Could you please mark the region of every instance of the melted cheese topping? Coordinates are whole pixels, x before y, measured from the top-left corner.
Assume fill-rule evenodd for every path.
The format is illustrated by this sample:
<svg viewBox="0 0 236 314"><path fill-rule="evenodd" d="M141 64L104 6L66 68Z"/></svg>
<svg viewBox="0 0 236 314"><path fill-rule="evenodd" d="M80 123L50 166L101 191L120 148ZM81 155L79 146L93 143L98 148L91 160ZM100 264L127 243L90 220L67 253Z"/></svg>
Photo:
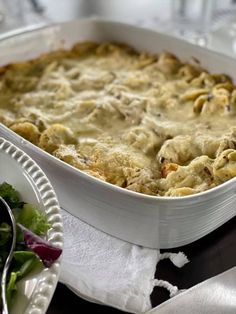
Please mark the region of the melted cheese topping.
<svg viewBox="0 0 236 314"><path fill-rule="evenodd" d="M158 56L137 52L124 45L85 43L76 45L71 51L58 51L28 62L11 65L0 69L0 121L22 136L58 158L91 175L124 188L138 192L154 195L184 196L209 189L235 176L236 172L236 115L236 89L230 78L222 74L210 74L197 65L185 64L169 53L163 53Z"/></svg>

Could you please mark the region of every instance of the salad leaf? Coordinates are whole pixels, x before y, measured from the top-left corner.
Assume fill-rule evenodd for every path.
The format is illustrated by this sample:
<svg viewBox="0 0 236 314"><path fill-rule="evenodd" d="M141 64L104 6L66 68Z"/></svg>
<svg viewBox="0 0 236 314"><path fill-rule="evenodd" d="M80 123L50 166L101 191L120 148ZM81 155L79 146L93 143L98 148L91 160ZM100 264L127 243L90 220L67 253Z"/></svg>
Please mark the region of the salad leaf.
<svg viewBox="0 0 236 314"><path fill-rule="evenodd" d="M19 193L9 184L5 182L1 184L0 185L0 196L7 202L11 209L12 208L21 208L24 203L20 201Z"/></svg>
<svg viewBox="0 0 236 314"><path fill-rule="evenodd" d="M35 269L41 265L42 265L42 263L39 258L34 252L30 251L15 251L13 257L14 261L15 269L18 270L18 279L20 279L24 277L34 269Z"/></svg>
<svg viewBox="0 0 236 314"><path fill-rule="evenodd" d="M41 236L45 234L50 227L50 225L47 221L46 215L42 213L30 204L24 204L23 207L18 213L16 217L16 221L22 225L29 229L36 234Z"/></svg>
<svg viewBox="0 0 236 314"><path fill-rule="evenodd" d="M34 252L28 251L16 251L15 253L14 251L13 259L12 263L14 266L11 272L10 278L7 285L7 300L9 303L17 289L16 285L18 281L26 276L34 269L40 268L42 264L38 257Z"/></svg>
<svg viewBox="0 0 236 314"><path fill-rule="evenodd" d="M12 261L6 290L8 303L10 306L17 288L17 282L29 274L33 270L37 270L45 266L50 267L53 263L61 254L62 250L52 245L48 242L42 239L40 236L44 236L51 226L47 221L46 215L32 205L22 202L18 192L8 183L5 182L0 185L0 195L8 204L11 208L18 226L17 231L17 236L15 249ZM0 277L8 252L7 243L11 236L12 229L4 220L4 216L0 215L1 219L0 228Z"/></svg>
<svg viewBox="0 0 236 314"><path fill-rule="evenodd" d="M11 272L9 281L8 282L6 289L6 295L7 301L9 304L12 298L13 293L17 290L16 286L17 276L17 272Z"/></svg>
<svg viewBox="0 0 236 314"><path fill-rule="evenodd" d="M7 300L9 303L17 289L16 284L18 281L28 275L33 269L37 269L43 265L46 267L50 267L61 254L62 250L53 246L48 242L44 240L23 226L19 224L18 225L23 232L24 239L28 248L32 249L32 251L15 251L13 256L12 267L10 278L7 285Z"/></svg>
<svg viewBox="0 0 236 314"><path fill-rule="evenodd" d="M31 231L20 224L18 222L18 225L22 231L24 236L24 240L28 248L29 248L38 255L45 267L49 267L58 259L62 252L63 251L59 248L54 246L49 242L43 239Z"/></svg>

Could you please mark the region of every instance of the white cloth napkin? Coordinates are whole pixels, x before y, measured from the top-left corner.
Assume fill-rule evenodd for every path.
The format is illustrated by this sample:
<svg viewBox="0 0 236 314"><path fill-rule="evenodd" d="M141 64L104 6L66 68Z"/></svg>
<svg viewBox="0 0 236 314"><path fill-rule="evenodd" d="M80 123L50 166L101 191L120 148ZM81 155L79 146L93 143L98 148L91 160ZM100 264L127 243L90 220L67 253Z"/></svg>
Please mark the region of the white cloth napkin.
<svg viewBox="0 0 236 314"><path fill-rule="evenodd" d="M154 309L148 312L148 314L193 314L236 314L236 267L235 267L219 275L207 280L180 294L174 298L165 302Z"/></svg>
<svg viewBox="0 0 236 314"><path fill-rule="evenodd" d="M128 312L137 313L143 313L151 309L150 295L155 285L161 286L167 288L172 296L178 293L178 289L165 281L153 279L157 264L160 259L169 258L177 267L181 267L188 261L183 253L176 254L168 253L161 254L158 250L147 249L123 241L106 234L81 221L62 209L64 228L64 236L65 240L60 281L65 284L81 297L93 302L109 305Z"/></svg>

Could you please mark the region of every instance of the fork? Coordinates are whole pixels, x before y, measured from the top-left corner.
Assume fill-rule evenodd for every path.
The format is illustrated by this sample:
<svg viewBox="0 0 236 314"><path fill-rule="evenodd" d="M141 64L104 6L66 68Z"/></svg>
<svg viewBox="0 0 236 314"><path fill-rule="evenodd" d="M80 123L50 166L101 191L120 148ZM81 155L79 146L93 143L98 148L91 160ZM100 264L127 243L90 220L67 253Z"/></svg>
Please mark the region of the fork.
<svg viewBox="0 0 236 314"><path fill-rule="evenodd" d="M16 224L14 216L11 209L10 208L6 202L1 196L0 199L0 209L1 215L0 217L4 217L4 222L9 223L12 229L12 236L8 255L3 268L1 279L1 292L2 310L2 314L7 314L9 313L6 294L6 290L7 276L13 255L14 250L16 241Z"/></svg>

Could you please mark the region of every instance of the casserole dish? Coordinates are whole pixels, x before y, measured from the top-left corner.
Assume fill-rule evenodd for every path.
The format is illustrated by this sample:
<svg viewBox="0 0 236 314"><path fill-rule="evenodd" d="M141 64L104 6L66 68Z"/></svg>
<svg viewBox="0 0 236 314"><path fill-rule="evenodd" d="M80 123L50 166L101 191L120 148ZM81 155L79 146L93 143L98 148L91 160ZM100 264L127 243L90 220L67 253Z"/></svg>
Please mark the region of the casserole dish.
<svg viewBox="0 0 236 314"><path fill-rule="evenodd" d="M202 193L191 196L181 197L161 197L144 195L129 191L99 180L84 173L66 164L36 147L1 125L0 134L14 142L34 158L46 172L54 186L59 198L61 206L82 220L110 234L130 242L153 248L166 248L180 246L191 242L210 232L235 215L236 211L233 205L236 197L234 192L235 178L217 187ZM0 55L1 65L7 64L16 61L28 60L47 52L62 48L69 48L74 44L85 40L102 42L106 41L121 42L128 44L138 50L145 50L152 53L159 53L163 51L168 51L173 53L183 61L189 61L196 57L203 67L210 71L225 73L233 77L236 68L236 64L234 60L174 38L151 31L120 23L97 20L79 20L58 25L48 26L38 30L29 31L3 38L0 44Z"/></svg>

